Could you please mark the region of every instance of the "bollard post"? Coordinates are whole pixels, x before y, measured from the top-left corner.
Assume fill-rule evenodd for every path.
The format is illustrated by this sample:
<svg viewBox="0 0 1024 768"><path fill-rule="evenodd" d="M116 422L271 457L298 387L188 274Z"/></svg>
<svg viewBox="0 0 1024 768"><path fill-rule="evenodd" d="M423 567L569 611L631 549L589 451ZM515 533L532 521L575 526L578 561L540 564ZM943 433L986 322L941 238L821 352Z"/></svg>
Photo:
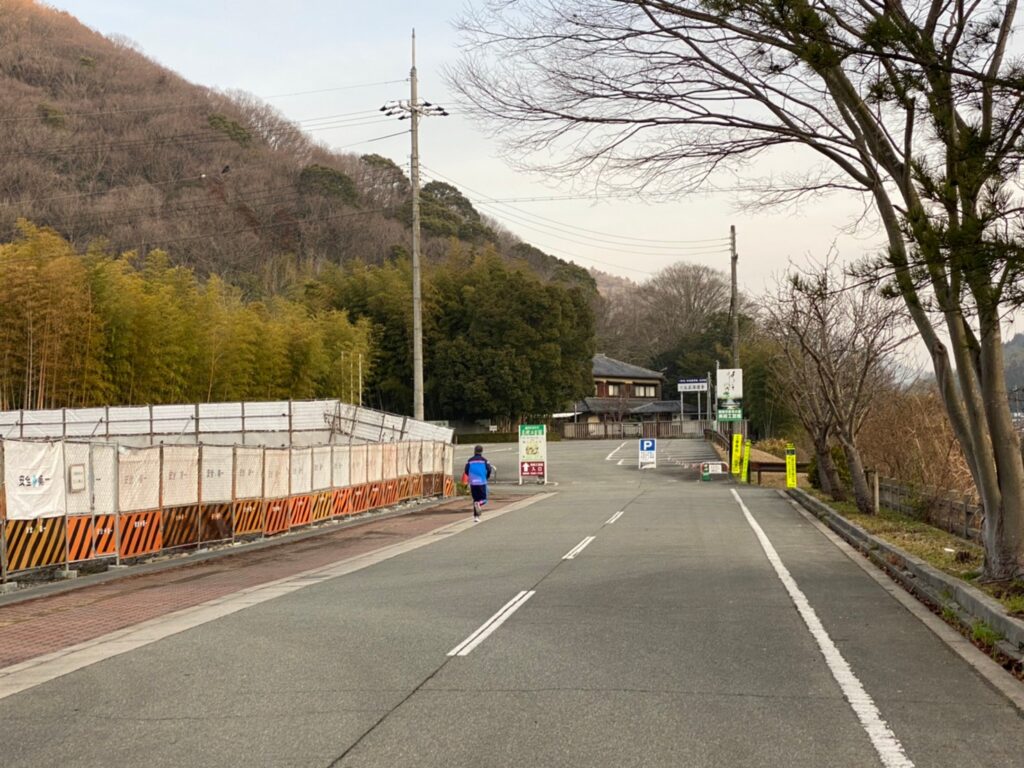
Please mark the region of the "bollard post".
<svg viewBox="0 0 1024 768"><path fill-rule="evenodd" d="M70 570L69 520L67 506L67 496L68 492L67 483L68 474L66 448L66 441L61 439L61 457L63 493L62 496L65 508L64 513L65 532L64 539L65 565L65 576Z"/></svg>
<svg viewBox="0 0 1024 768"><path fill-rule="evenodd" d="M7 566L6 533L6 497L0 500L0 584L6 585L8 583ZM0 440L0 493L6 494L6 490L4 462L4 444Z"/></svg>
<svg viewBox="0 0 1024 768"><path fill-rule="evenodd" d="M231 502L230 506L231 510L231 539L232 545L235 541L236 537L235 531L236 527L236 513L235 515L237 496L237 478L238 474L237 459L237 444L232 447L232 467Z"/></svg>
<svg viewBox="0 0 1024 768"><path fill-rule="evenodd" d="M120 492L120 445L115 443L114 454L113 504L115 535L115 566L121 566L121 535Z"/></svg>
<svg viewBox="0 0 1024 768"><path fill-rule="evenodd" d="M197 512L196 516L197 536L196 546L197 552L202 546L202 528L203 506L202 480L203 478L203 445L199 442L197 454Z"/></svg>

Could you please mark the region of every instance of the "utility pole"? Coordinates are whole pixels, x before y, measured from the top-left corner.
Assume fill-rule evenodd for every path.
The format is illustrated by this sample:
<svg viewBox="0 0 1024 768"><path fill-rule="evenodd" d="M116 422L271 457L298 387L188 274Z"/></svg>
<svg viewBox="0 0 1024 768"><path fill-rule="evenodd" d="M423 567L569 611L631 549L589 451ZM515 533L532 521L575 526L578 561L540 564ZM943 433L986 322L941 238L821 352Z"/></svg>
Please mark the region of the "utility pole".
<svg viewBox="0 0 1024 768"><path fill-rule="evenodd" d="M735 226L731 224L730 229L731 271L731 290L730 313L732 332L732 348L733 368L740 368L739 349L738 291L737 278L738 256L736 246L736 233Z"/></svg>
<svg viewBox="0 0 1024 768"><path fill-rule="evenodd" d="M416 420L424 420L422 324L422 309L420 247L420 191L419 146L418 134L420 117L449 115L444 109L428 102L420 102L418 95L418 80L415 53L415 29L412 33L412 65L410 71L410 97L408 101L389 102L379 109L388 116L398 116L400 120L411 119L411 154L410 163L412 222L413 322L413 415Z"/></svg>

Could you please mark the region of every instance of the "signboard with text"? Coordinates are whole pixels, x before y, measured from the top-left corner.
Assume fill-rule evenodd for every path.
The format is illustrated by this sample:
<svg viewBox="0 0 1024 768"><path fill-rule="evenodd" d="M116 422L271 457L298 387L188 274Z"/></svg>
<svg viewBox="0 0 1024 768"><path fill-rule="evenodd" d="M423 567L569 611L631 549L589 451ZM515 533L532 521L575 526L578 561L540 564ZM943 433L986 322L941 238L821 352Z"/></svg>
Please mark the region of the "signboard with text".
<svg viewBox="0 0 1024 768"><path fill-rule="evenodd" d="M706 378L684 378L678 380L677 389L678 393L695 392L708 392L708 382Z"/></svg>
<svg viewBox="0 0 1024 768"><path fill-rule="evenodd" d="M797 461L794 443L787 443L785 452L786 456L786 484L787 488L797 488Z"/></svg>
<svg viewBox="0 0 1024 768"><path fill-rule="evenodd" d="M519 482L521 485L524 477L541 478L543 482L547 483L546 430L546 425L519 425L519 449L518 453L519 475Z"/></svg>
<svg viewBox="0 0 1024 768"><path fill-rule="evenodd" d="M741 470L741 460L744 438L742 433L735 433L732 437L732 448L730 457L731 461L731 474L738 476Z"/></svg>
<svg viewBox="0 0 1024 768"><path fill-rule="evenodd" d="M735 422L743 420L742 409L741 407L728 407L720 405L717 410L717 420L721 422Z"/></svg>

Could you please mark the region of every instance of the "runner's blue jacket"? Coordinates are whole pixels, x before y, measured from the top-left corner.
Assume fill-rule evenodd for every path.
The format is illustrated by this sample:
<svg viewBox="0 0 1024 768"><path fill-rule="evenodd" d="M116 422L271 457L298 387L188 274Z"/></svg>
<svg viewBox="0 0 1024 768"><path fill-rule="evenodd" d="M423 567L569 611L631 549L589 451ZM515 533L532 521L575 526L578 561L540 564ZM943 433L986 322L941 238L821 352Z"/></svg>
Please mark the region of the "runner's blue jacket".
<svg viewBox="0 0 1024 768"><path fill-rule="evenodd" d="M488 479L493 475L493 469L489 462L481 455L476 454L469 459L465 467L464 474L468 476L469 481L469 485L486 485Z"/></svg>

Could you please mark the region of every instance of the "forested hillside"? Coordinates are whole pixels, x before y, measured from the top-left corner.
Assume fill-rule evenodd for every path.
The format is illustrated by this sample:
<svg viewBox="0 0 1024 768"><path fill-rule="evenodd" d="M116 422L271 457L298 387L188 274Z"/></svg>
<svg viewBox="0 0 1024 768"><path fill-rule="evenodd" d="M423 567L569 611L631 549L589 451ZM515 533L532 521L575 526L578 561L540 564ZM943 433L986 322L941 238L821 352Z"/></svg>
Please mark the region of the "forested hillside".
<svg viewBox="0 0 1024 768"><path fill-rule="evenodd" d="M334 115L299 127L253 96L220 93L192 84L146 58L129 42L97 34L66 14L28 0L0 0L0 314L0 408L26 408L274 397L353 396L352 361L363 357L365 402L402 413L411 409L410 185L405 172L388 157L332 153L304 131L367 120L365 116ZM433 181L422 192L428 416L447 417L512 416L558 409L588 390L596 288L586 270L543 253L482 217L456 187ZM469 296L500 291L493 310Z"/></svg>

